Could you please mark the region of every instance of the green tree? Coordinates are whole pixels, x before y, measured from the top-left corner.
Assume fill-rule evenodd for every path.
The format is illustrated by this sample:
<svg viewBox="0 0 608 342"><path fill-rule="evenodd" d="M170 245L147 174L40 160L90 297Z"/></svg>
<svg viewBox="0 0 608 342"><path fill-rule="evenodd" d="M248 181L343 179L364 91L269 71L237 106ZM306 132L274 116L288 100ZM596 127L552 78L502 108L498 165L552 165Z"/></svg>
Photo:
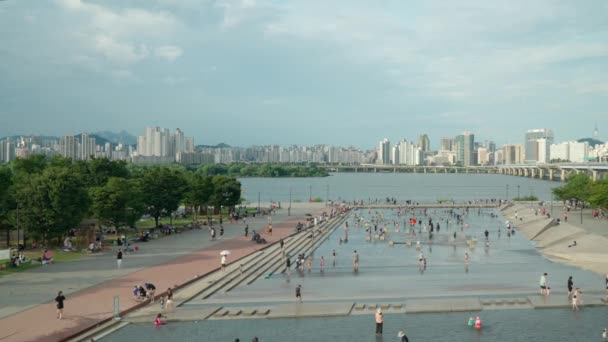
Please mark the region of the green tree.
<svg viewBox="0 0 608 342"><path fill-rule="evenodd" d="M582 173L580 174L576 174L569 177L567 183L561 187L555 188L553 190L553 194L560 200L564 201L568 200L572 200L584 202L588 202L591 180L588 175Z"/></svg>
<svg viewBox="0 0 608 342"><path fill-rule="evenodd" d="M156 227L158 227L160 217L170 214L177 210L182 199L187 185L186 179L181 171L164 167L156 167L144 170L141 182L141 186L145 209L148 214L154 218Z"/></svg>
<svg viewBox="0 0 608 342"><path fill-rule="evenodd" d="M191 173L188 177L188 188L185 194L184 202L193 209L193 221L196 221L200 212L201 207L208 205L213 192L212 176L206 176L200 173Z"/></svg>
<svg viewBox="0 0 608 342"><path fill-rule="evenodd" d="M128 178L130 174L125 161L113 161L106 158L93 158L90 160L82 163L87 167L81 168L86 184L91 187L97 187L104 186L109 179L113 177L122 178Z"/></svg>
<svg viewBox="0 0 608 342"><path fill-rule="evenodd" d="M92 212L95 217L104 224L115 227L118 232L121 226L127 226L134 227L135 223L143 215L144 207L140 185L138 180L111 177L104 186L93 188L91 192L92 202Z"/></svg>
<svg viewBox="0 0 608 342"><path fill-rule="evenodd" d="M235 178L221 175L219 176L214 176L212 180L213 186L213 193L211 197L211 202L215 207L217 212L222 206L231 208L240 203L241 197L241 183L236 180Z"/></svg>
<svg viewBox="0 0 608 342"><path fill-rule="evenodd" d="M603 179L592 183L591 188L590 187L589 201L592 206L603 208L608 208L608 179Z"/></svg>
<svg viewBox="0 0 608 342"><path fill-rule="evenodd" d="M12 162L12 166L13 170L16 175L21 174L30 174L41 173L47 166L48 161L45 155L39 154L34 154L26 158L18 158Z"/></svg>
<svg viewBox="0 0 608 342"><path fill-rule="evenodd" d="M35 174L19 179L15 186L15 197L19 210L19 217L21 224L25 228L37 238L46 241L53 238L60 238L81 222L88 210L90 201L86 190L79 175L71 169L63 167L53 167L49 166L40 174Z"/></svg>
<svg viewBox="0 0 608 342"><path fill-rule="evenodd" d="M13 174L11 170L8 166L4 165L0 165L0 229L5 230L6 234L6 243L8 247L10 244L10 233L12 226L10 218L10 213L12 208L14 208L14 202L11 189L13 185Z"/></svg>

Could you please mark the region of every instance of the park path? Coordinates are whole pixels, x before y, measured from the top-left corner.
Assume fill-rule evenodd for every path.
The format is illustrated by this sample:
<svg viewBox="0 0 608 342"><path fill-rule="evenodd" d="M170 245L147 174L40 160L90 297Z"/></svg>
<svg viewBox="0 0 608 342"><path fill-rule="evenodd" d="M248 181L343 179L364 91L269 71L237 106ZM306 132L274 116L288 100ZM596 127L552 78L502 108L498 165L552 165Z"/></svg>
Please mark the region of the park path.
<svg viewBox="0 0 608 342"><path fill-rule="evenodd" d="M144 268L135 272L118 277L68 295L65 303L64 320L55 319L55 306L52 302L39 305L0 320L0 341L59 341L74 335L78 332L92 327L113 316L113 298L119 295L121 311L132 309L141 304L132 299L132 287L147 282L156 284L158 294L170 287L175 287L190 281L197 277L217 269L220 261L220 251L227 249L231 251L229 261L237 260L254 252L264 245L255 244L243 236L239 236L228 239L158 265ZM306 218L298 215L287 218L279 223L273 222L273 237L263 232L262 236L271 243L292 234L296 223ZM123 268L129 265L129 255L123 262ZM48 294L49 299L54 297L58 289Z"/></svg>

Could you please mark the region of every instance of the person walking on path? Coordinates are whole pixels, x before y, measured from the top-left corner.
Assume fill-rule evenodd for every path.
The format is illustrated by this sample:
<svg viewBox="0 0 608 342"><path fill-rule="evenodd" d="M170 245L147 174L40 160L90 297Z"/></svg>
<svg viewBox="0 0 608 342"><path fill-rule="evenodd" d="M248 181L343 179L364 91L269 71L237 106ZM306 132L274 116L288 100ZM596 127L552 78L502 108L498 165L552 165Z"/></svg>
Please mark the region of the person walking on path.
<svg viewBox="0 0 608 342"><path fill-rule="evenodd" d="M541 275L539 283L540 287L540 292L542 295L546 295L548 294L547 289L547 279L548 273L544 272L543 275Z"/></svg>
<svg viewBox="0 0 608 342"><path fill-rule="evenodd" d="M571 301L572 305L572 311L577 311L579 310L578 305L578 301L579 293L578 289L573 293Z"/></svg>
<svg viewBox="0 0 608 342"><path fill-rule="evenodd" d="M378 308L375 314L376 329L376 333L377 335L381 335L383 331L383 323L384 317L381 308Z"/></svg>
<svg viewBox="0 0 608 342"><path fill-rule="evenodd" d="M167 291L167 296L165 306L165 310L169 312L173 310L174 306L173 296L173 292L171 288L168 288Z"/></svg>
<svg viewBox="0 0 608 342"><path fill-rule="evenodd" d="M268 227L268 232L271 237L272 235L272 224L269 224Z"/></svg>
<svg viewBox="0 0 608 342"><path fill-rule="evenodd" d="M336 265L336 254L335 250L333 250L332 255L333 259L332 264L334 268ZM607 287L606 287L607 289L607 298L608 296L608 273L607 276L607 285L606 283Z"/></svg>
<svg viewBox="0 0 608 342"><path fill-rule="evenodd" d="M283 250L284 250L284 241L281 237L280 242L280 249Z"/></svg>
<svg viewBox="0 0 608 342"><path fill-rule="evenodd" d="M568 294L568 298L570 298L572 297L573 285L573 277L571 276L570 275L567 282Z"/></svg>
<svg viewBox="0 0 608 342"><path fill-rule="evenodd" d="M296 296L296 301L300 300L299 301L299 303L302 303L302 296L301 291L302 287L299 283L299 285L297 285L295 290Z"/></svg>
<svg viewBox="0 0 608 342"><path fill-rule="evenodd" d="M223 238L224 232L224 228L221 224L220 226L220 239Z"/></svg>
<svg viewBox="0 0 608 342"><path fill-rule="evenodd" d="M59 291L58 294L55 299L54 299L57 304L56 303L57 313L57 319L60 319L60 321L63 317L64 302L66 298L65 297L62 291Z"/></svg>
<svg viewBox="0 0 608 342"><path fill-rule="evenodd" d="M605 300L605 304L608 304L608 272L606 275L605 281L606 295Z"/></svg>
<svg viewBox="0 0 608 342"><path fill-rule="evenodd" d="M246 224L244 229L245 237L248 237L248 232L249 228L248 224Z"/></svg>
<svg viewBox="0 0 608 342"><path fill-rule="evenodd" d="M287 256L286 261L286 267L287 275L290 276L290 271L291 261L289 257L290 256Z"/></svg>
<svg viewBox="0 0 608 342"><path fill-rule="evenodd" d="M356 250L355 250L353 254L353 270L354 272L358 272L359 266L359 255Z"/></svg>
<svg viewBox="0 0 608 342"><path fill-rule="evenodd" d="M117 253L116 260L117 264L117 268L120 269L121 267L123 256L123 254L122 249L119 248Z"/></svg>
<svg viewBox="0 0 608 342"><path fill-rule="evenodd" d="M400 342L409 342L409 340L404 331L399 331L398 335L399 339Z"/></svg>
<svg viewBox="0 0 608 342"><path fill-rule="evenodd" d="M221 271L224 272L225 272L227 261L227 257L225 254L221 256Z"/></svg>

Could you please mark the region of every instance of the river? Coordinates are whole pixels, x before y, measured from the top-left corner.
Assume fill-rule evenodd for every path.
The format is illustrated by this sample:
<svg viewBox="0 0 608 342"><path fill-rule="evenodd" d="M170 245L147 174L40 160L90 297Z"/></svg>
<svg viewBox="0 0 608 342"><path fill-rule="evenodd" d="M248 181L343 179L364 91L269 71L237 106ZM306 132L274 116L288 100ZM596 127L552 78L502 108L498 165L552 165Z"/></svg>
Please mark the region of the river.
<svg viewBox="0 0 608 342"><path fill-rule="evenodd" d="M291 190L291 201L308 201L309 197L336 200L365 200L379 198L393 197L399 200L411 199L416 201L461 200L496 198L515 197L533 195L542 200L551 200L551 188L559 187L562 183L522 177L491 174L435 174L391 173L333 173L330 177L308 178L243 178L239 179L242 184L244 198L251 202L257 202L259 195L261 202L289 202Z"/></svg>

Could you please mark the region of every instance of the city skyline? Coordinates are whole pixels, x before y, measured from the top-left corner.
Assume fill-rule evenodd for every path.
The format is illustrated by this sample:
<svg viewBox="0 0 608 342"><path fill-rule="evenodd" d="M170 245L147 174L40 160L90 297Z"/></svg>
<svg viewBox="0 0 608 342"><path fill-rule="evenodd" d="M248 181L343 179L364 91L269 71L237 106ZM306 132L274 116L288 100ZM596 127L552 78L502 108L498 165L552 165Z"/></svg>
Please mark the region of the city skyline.
<svg viewBox="0 0 608 342"><path fill-rule="evenodd" d="M61 156L74 160L86 160L97 157L128 161L141 164L162 164L175 163L191 165L200 164L226 164L241 162L299 163L307 162L351 165L371 163L383 165L443 165L480 166L524 164L541 164L568 162L599 162L608 158L608 143L587 140L575 141L554 141L553 129L546 128L526 129L522 143L516 144L506 144L499 146L492 140L475 140L475 133L467 130L456 136L440 138L440 147L437 151L430 148L430 137L425 133L419 134L417 143L403 139L392 142L387 138L382 139L374 149L362 149L352 146L340 146L324 144L304 145L252 145L245 147L222 145L195 145L193 138L177 127L175 131L157 126L145 128L143 136L130 137L123 131L117 134L112 132L101 132L115 139L136 139L136 144L126 144L102 137L84 132L79 135L66 135L59 137L20 136L16 138L4 138L0 140L0 162L6 162L36 154L43 154L49 157Z"/></svg>
<svg viewBox="0 0 608 342"><path fill-rule="evenodd" d="M603 0L578 3L548 1L496 3L479 0L451 3L431 1L415 5L397 2L378 5L350 2L280 2L260 0L222 1L135 1L131 2L62 0L47 2L8 1L0 2L0 38L3 42L0 88L0 135L23 134L62 135L68 132L103 130L138 132L143 123L164 127L188 127L196 141L212 144L223 142L238 146L272 144L317 144L374 146L379 136L414 139L425 126L433 149L437 149L439 138L467 130L489 137L501 145L520 141L522 127L551 127L563 142L591 136L596 123L603 140L608 126L608 84L605 80L608 26L601 9L608 6Z"/></svg>

